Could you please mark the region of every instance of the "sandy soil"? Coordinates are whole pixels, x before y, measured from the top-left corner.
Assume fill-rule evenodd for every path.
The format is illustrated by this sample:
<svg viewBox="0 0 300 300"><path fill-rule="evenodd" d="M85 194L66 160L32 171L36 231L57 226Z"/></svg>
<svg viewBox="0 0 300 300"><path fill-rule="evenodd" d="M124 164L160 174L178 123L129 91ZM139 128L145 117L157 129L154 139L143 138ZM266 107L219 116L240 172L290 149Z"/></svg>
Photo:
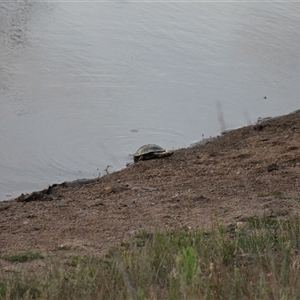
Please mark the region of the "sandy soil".
<svg viewBox="0 0 300 300"><path fill-rule="evenodd" d="M185 226L192 230L199 228L209 228L215 219L224 224L240 222L253 215L268 215L281 216L300 213L300 110L289 115L276 118L224 133L223 135L201 145L175 151L173 155L166 158L139 162L117 172L93 180L72 182L53 186L30 195L24 195L12 200L0 202L0 254L21 252L28 249L51 253L63 253L68 256L77 253L98 255L105 253L109 248L134 235L137 230L161 230Z"/></svg>

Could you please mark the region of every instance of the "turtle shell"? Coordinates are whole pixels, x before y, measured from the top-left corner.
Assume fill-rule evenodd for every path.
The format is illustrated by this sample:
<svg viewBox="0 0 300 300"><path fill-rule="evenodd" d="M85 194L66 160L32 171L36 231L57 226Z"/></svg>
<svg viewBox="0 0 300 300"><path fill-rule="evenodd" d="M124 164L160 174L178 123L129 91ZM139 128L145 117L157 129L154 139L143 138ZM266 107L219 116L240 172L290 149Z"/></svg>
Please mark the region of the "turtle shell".
<svg viewBox="0 0 300 300"><path fill-rule="evenodd" d="M139 157L139 156L151 153L158 153L165 152L166 150L159 146L155 144L146 144L148 145L144 145L137 150L134 155L135 157Z"/></svg>
<svg viewBox="0 0 300 300"><path fill-rule="evenodd" d="M133 157L134 157L134 161L138 161L140 157L144 156L144 159L149 159L157 153L161 153L166 152L166 150L159 146L155 144L146 144L148 145L144 145L137 150L134 154Z"/></svg>

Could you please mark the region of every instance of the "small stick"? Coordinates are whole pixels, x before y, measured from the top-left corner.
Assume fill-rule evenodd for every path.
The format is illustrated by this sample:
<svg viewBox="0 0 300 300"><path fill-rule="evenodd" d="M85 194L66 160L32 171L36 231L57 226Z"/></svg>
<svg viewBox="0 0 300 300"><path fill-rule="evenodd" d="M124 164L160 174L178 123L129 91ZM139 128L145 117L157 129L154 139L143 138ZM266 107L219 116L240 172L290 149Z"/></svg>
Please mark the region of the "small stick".
<svg viewBox="0 0 300 300"><path fill-rule="evenodd" d="M108 169L112 167L113 166L107 165L106 169L105 170L107 174L110 174L108 170Z"/></svg>

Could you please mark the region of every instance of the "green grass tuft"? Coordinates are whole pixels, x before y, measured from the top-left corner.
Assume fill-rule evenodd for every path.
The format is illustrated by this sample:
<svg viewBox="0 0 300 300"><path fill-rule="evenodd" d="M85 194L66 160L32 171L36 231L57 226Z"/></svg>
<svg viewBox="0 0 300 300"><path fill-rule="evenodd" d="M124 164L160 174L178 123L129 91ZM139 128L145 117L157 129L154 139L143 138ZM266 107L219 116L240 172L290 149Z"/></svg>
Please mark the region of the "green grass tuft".
<svg viewBox="0 0 300 300"><path fill-rule="evenodd" d="M22 263L33 260L43 258L43 256L39 253L31 251L25 251L27 252L23 252L12 254L5 254L0 256L1 259L11 262L18 262Z"/></svg>
<svg viewBox="0 0 300 300"><path fill-rule="evenodd" d="M62 264L58 258L51 257L48 267L43 276L38 275L28 271L25 266L21 273L9 274L0 271L0 299L166 299L300 299L300 261L299 257L300 233L300 218L281 219L273 217L250 218L241 225L235 224L225 227L215 223L210 231L199 230L192 232L184 228L179 230L151 233L144 231L138 232L132 240L125 241L117 248L112 249L104 258L75 255L69 258L67 262Z"/></svg>

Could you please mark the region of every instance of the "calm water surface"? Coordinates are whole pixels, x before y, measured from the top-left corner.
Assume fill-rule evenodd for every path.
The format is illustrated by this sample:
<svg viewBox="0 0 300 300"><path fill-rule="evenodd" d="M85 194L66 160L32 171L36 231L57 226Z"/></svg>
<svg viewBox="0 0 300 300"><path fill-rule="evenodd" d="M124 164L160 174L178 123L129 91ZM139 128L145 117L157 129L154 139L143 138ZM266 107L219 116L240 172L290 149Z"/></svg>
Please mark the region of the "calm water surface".
<svg viewBox="0 0 300 300"><path fill-rule="evenodd" d="M21 193L41 189L50 184L84 177L89 178L105 173L104 169L110 164L112 171L122 168L133 159L129 156L144 143L156 143L168 149L185 147L196 141L219 134L223 130L254 123L258 117L266 117L288 113L299 108L300 82L300 3L244 2L237 3L207 2L133 2L129 1L111 2L57 2L51 1L35 2L21 1L0 3L0 200L8 199Z"/></svg>

